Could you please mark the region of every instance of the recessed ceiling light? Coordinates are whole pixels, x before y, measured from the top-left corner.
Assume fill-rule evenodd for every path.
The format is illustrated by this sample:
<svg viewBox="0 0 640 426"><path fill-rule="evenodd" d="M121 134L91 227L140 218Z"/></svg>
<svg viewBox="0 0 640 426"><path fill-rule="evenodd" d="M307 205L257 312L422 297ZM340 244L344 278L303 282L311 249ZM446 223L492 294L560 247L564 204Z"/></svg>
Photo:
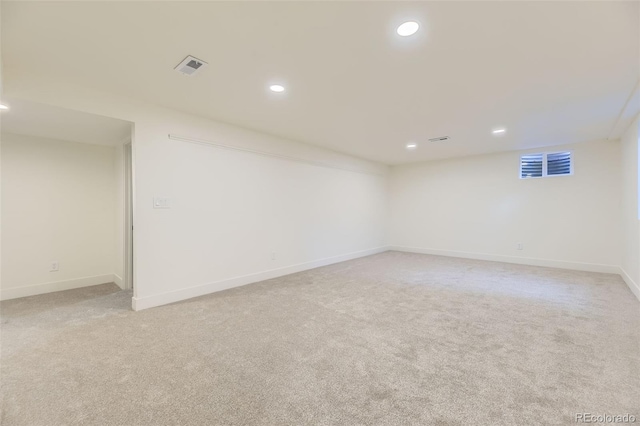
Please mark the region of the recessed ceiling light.
<svg viewBox="0 0 640 426"><path fill-rule="evenodd" d="M284 92L285 90L284 86L278 84L274 84L269 87L271 91L278 93Z"/></svg>
<svg viewBox="0 0 640 426"><path fill-rule="evenodd" d="M7 105L1 104L0 105L0 110L7 110L10 108Z"/></svg>
<svg viewBox="0 0 640 426"><path fill-rule="evenodd" d="M491 132L494 134L501 134L506 132L506 129L504 128L499 128L501 129L496 129Z"/></svg>
<svg viewBox="0 0 640 426"><path fill-rule="evenodd" d="M413 35L417 32L419 28L419 24L417 22L413 21L409 21L400 25L397 29L397 34L404 37Z"/></svg>
<svg viewBox="0 0 640 426"><path fill-rule="evenodd" d="M408 143L406 146L407 149L412 150L417 148L417 144L415 143Z"/></svg>

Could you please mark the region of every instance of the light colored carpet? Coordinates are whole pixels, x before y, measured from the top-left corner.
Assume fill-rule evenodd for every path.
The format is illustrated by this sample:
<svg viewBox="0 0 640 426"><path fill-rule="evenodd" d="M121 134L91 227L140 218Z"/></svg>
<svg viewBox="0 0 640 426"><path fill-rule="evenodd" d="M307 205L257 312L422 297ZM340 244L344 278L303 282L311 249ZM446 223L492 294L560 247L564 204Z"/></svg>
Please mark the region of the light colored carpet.
<svg viewBox="0 0 640 426"><path fill-rule="evenodd" d="M1 302L2 425L518 425L574 424L575 413L633 413L640 419L640 304L618 276L393 252L388 252L213 294L168 306L137 312L130 311L130 294L107 285Z"/></svg>

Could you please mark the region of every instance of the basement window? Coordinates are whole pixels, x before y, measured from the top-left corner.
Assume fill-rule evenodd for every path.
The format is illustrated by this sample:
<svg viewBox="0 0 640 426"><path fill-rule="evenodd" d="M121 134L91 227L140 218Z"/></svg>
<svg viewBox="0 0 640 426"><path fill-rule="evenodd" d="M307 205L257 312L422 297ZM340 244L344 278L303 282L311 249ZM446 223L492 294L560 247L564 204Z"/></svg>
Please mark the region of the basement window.
<svg viewBox="0 0 640 426"><path fill-rule="evenodd" d="M571 151L563 151L561 152L554 152L534 154L528 154L520 156L520 178L524 179L545 177L573 175L573 160Z"/></svg>

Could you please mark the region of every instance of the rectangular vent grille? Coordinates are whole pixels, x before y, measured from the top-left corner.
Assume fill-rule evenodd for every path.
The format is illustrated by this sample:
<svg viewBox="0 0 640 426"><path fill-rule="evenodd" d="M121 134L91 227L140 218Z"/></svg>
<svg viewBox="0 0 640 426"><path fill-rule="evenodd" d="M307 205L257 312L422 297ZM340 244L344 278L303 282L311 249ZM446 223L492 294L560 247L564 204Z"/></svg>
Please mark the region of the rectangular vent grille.
<svg viewBox="0 0 640 426"><path fill-rule="evenodd" d="M447 136L442 136L444 137L440 137L428 139L429 142L440 142L447 141L451 138Z"/></svg>
<svg viewBox="0 0 640 426"><path fill-rule="evenodd" d="M198 72L208 64L203 61L192 56L187 56L182 62L175 67L175 70L185 75L192 76Z"/></svg>

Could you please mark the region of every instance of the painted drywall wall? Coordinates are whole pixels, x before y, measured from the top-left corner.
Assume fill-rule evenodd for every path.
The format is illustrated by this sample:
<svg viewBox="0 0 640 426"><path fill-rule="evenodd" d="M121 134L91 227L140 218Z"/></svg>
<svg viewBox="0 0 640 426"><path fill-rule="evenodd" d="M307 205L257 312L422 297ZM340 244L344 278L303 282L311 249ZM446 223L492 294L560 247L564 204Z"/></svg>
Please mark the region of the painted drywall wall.
<svg viewBox="0 0 640 426"><path fill-rule="evenodd" d="M134 309L141 309L203 294L384 250L387 194L386 168L328 151L180 114L168 114L159 121L136 121L134 148L135 164L135 286ZM170 139L169 133L192 139L229 145L231 149L209 144ZM155 197L169 198L169 209L155 209L152 202Z"/></svg>
<svg viewBox="0 0 640 426"><path fill-rule="evenodd" d="M0 298L7 299L113 281L115 234L114 210L115 192L114 148L110 147L8 134L1 135L2 206L2 282ZM50 272L51 261L59 261L59 272Z"/></svg>
<svg viewBox="0 0 640 426"><path fill-rule="evenodd" d="M632 290L640 300L640 229L638 195L639 188L638 184L639 178L638 164L639 160L639 133L640 119L637 118L621 139L621 178L622 194L621 210L622 218L621 222L622 230L622 251L621 258L622 276Z"/></svg>
<svg viewBox="0 0 640 426"><path fill-rule="evenodd" d="M618 272L620 253L619 207L620 203L620 143L603 141L554 147L544 151L572 150L574 155L574 175L570 176L519 180L519 157L524 152L511 152L393 167L390 176L390 242L392 247L402 250L530 264L609 272ZM523 250L516 250L518 242L523 244Z"/></svg>
<svg viewBox="0 0 640 426"><path fill-rule="evenodd" d="M17 81L12 85L11 96L125 120L135 123L133 136L134 212L134 309L142 309L335 262L386 250L387 180L388 167L332 151L163 108L90 90L49 84L49 80L25 76L24 85ZM224 144L234 149L228 149L168 139L169 134ZM171 201L171 209L153 209L153 197L168 197Z"/></svg>

